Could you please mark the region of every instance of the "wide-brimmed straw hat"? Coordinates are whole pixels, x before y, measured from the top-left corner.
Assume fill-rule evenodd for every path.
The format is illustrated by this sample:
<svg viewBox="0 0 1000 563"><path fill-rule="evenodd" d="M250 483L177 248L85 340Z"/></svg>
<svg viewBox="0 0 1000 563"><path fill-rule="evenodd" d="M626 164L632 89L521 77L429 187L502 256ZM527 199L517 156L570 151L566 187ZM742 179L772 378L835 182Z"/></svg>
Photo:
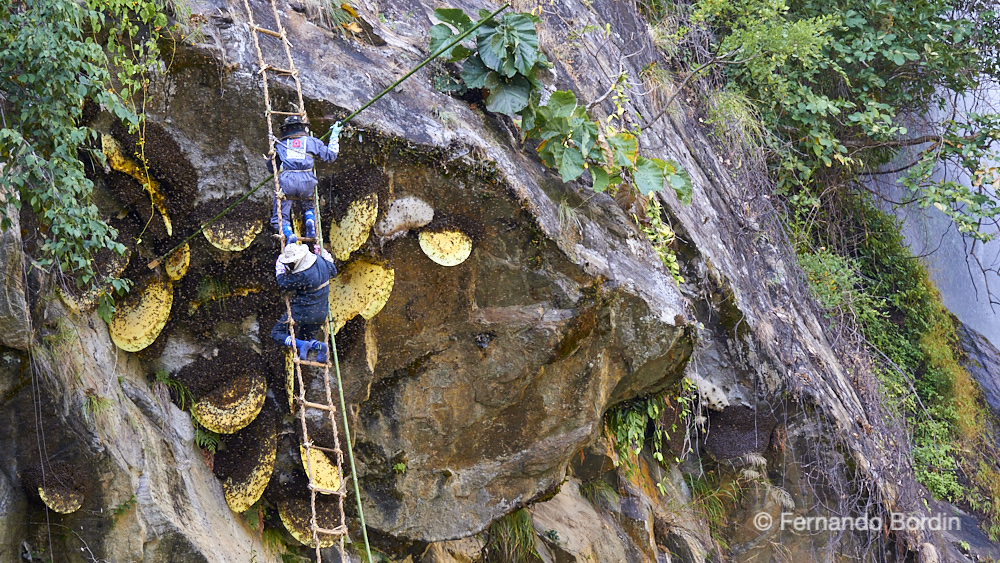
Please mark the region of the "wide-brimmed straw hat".
<svg viewBox="0 0 1000 563"><path fill-rule="evenodd" d="M297 243L286 245L284 251L279 257L279 261L291 267L293 274L304 271L311 267L316 261L316 256L304 245Z"/></svg>

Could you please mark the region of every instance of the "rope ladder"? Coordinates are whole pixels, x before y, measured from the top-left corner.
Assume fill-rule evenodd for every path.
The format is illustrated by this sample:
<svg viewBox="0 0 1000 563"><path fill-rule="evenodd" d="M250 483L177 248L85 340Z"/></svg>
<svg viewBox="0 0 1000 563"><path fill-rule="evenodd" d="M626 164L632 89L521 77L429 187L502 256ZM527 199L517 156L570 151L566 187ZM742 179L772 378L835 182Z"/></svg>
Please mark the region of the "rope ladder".
<svg viewBox="0 0 1000 563"><path fill-rule="evenodd" d="M345 537L348 533L344 508L344 500L347 494L343 469L343 453L341 449L336 420L337 409L334 403L330 379L331 356L335 359L336 349L330 333L329 310L323 328L323 339L328 351L327 361L323 363L300 359L297 347L295 325L290 306L290 299L286 293L285 302L290 334L292 338L292 358L298 390L295 397L302 434L302 447L306 454L304 462L307 472L310 503L310 529L316 552L317 563L322 561L320 535L338 536L338 547L343 561ZM258 72L262 80L265 109L265 118L268 130L269 156L272 165L275 197L278 214L278 232L282 233L283 227L280 209L282 203L286 198L281 189L278 163L272 117L298 115L305 121L307 117L305 111L301 84L291 53L291 44L287 37L275 0L268 0L275 23L274 29L265 28L255 23L254 14L248 0L244 0L258 65ZM289 76L293 79L297 95L297 111L273 111L269 90L269 72L281 76ZM328 414L333 438L333 448L319 447L310 440L306 416L306 408L324 411ZM340 483L338 491L324 488L316 483L312 450L333 454ZM322 368L326 404L307 401L302 369L302 365ZM322 527L318 524L316 502L317 494L334 495L337 499L339 525L331 529ZM282 45L286 61L285 66L281 67L268 64L261 49L260 34L278 39ZM317 244L323 248L321 217L317 189L314 188L314 197ZM287 243L283 234L279 234L282 253Z"/></svg>

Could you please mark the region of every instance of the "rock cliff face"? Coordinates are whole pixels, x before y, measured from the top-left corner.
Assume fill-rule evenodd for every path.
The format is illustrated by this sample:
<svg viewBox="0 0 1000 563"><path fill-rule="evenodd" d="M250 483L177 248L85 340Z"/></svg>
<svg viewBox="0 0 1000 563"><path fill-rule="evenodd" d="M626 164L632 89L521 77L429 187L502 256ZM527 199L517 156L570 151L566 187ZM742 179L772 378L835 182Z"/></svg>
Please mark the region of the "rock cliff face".
<svg viewBox="0 0 1000 563"><path fill-rule="evenodd" d="M371 319L350 319L337 337L365 515L378 547L395 560L450 562L485 558L479 533L503 515L527 506L535 528L537 556L546 561L703 561L720 556L722 541L736 560L894 559L919 550L924 562L949 552L942 538L900 533L827 532L811 535L754 527L754 515L880 514L921 509L903 443L888 422L849 348L832 345L759 189L735 184L692 117L682 112L647 129L640 140L649 155L675 159L691 174L695 188L690 206L662 195L679 238L685 283L679 287L625 211L610 197L561 181L520 144L514 124L433 89L431 76L437 69L421 72L352 121L337 162L318 166L323 224L342 220L351 202L377 193L379 219L395 198L418 197L436 210L432 227L452 226L473 239L472 255L458 266L440 267L421 251L415 232L388 242L373 236L341 268L361 258L393 269L395 282L385 307ZM221 251L200 235L191 242L191 266L172 286L172 315L152 345L135 354L116 348L103 322L85 306L76 312L54 298L53 281L22 273L17 228L0 246L5 288L0 327L0 562L54 554L55 560L264 561L278 557L262 544L259 526L228 510L221 484L193 442L194 429L153 373L177 375L199 396L252 371L268 380L267 412L289 415L283 360L268 331L284 308L270 269L278 250L266 225L271 203L264 189L232 212L230 229L266 224L244 251ZM138 284L166 275L145 266L265 177L266 129L262 96L243 3L216 0L189 3L200 30L198 42L173 45L148 97L145 158L162 191L173 232L132 177L115 169L93 169L100 204L128 241L131 259L123 274ZM355 36L330 28L312 6L279 1L314 132L362 104L425 56L433 5L402 1L357 5L365 31ZM598 0L545 5L541 45L555 65L545 82L595 101L625 72L633 85L656 56L644 21L628 3ZM682 462L665 470L645 452L633 479L624 478L602 434L603 414L618 403L677 386L684 375L697 383L699 397L690 434L691 453L672 443ZM278 425L278 462L264 501L276 506L294 481L295 431L287 416ZM726 500L725 520L708 522L697 501L698 487L723 474L742 475ZM44 508L36 490L54 483L84 497L80 510L63 516ZM94 108L90 122L131 152L137 141ZM632 95L630 115L652 115L659 109L652 97ZM232 440L220 459L251 459L251 453ZM286 104L293 91L284 82L271 94L275 104ZM258 22L270 22L268 4L250 1ZM576 32L608 23L611 35ZM596 117L614 107L606 100L592 109ZM279 44L264 43L265 53L278 58ZM221 364L230 350L240 350L240 360ZM468 12L490 5L461 1Z"/></svg>

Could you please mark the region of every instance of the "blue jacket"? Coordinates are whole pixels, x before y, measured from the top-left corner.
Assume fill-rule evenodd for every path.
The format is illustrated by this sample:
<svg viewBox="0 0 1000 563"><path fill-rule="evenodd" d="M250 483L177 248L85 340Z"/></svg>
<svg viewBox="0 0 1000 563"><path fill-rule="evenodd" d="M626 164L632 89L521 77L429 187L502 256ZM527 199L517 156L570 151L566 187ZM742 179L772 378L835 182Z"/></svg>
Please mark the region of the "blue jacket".
<svg viewBox="0 0 1000 563"><path fill-rule="evenodd" d="M314 164L313 154L324 161L332 161L336 159L338 153L331 151L320 139L310 136L303 136L276 141L275 145L278 163L282 170L279 181L283 191L288 195L293 195L299 197L307 197L311 195L313 188L318 182L313 170ZM274 172L270 158L265 162L269 172Z"/></svg>
<svg viewBox="0 0 1000 563"><path fill-rule="evenodd" d="M329 309L329 280L338 274L335 265L321 256L317 256L315 263L305 271L296 273L287 272L277 276L277 284L281 290L296 292L291 301L292 318L298 323L315 324L321 324L326 320Z"/></svg>

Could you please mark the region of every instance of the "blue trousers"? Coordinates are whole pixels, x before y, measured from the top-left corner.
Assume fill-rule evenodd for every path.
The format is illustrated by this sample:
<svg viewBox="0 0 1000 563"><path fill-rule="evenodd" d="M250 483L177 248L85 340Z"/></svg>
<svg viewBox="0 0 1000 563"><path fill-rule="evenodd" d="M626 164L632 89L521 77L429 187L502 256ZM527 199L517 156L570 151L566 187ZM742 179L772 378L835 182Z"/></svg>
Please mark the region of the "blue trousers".
<svg viewBox="0 0 1000 563"><path fill-rule="evenodd" d="M323 323L317 323L313 324L296 321L295 335L298 340L313 340L323 327ZM287 313L273 326L270 337L284 347L286 337L290 336Z"/></svg>
<svg viewBox="0 0 1000 563"><path fill-rule="evenodd" d="M283 171L280 180L281 190L287 197L304 198L295 200L303 212L314 209L314 189L318 182L311 171ZM283 225L291 225L291 212L293 200L282 199L280 214ZM272 213L270 224L278 232L278 216L277 197L273 198Z"/></svg>

